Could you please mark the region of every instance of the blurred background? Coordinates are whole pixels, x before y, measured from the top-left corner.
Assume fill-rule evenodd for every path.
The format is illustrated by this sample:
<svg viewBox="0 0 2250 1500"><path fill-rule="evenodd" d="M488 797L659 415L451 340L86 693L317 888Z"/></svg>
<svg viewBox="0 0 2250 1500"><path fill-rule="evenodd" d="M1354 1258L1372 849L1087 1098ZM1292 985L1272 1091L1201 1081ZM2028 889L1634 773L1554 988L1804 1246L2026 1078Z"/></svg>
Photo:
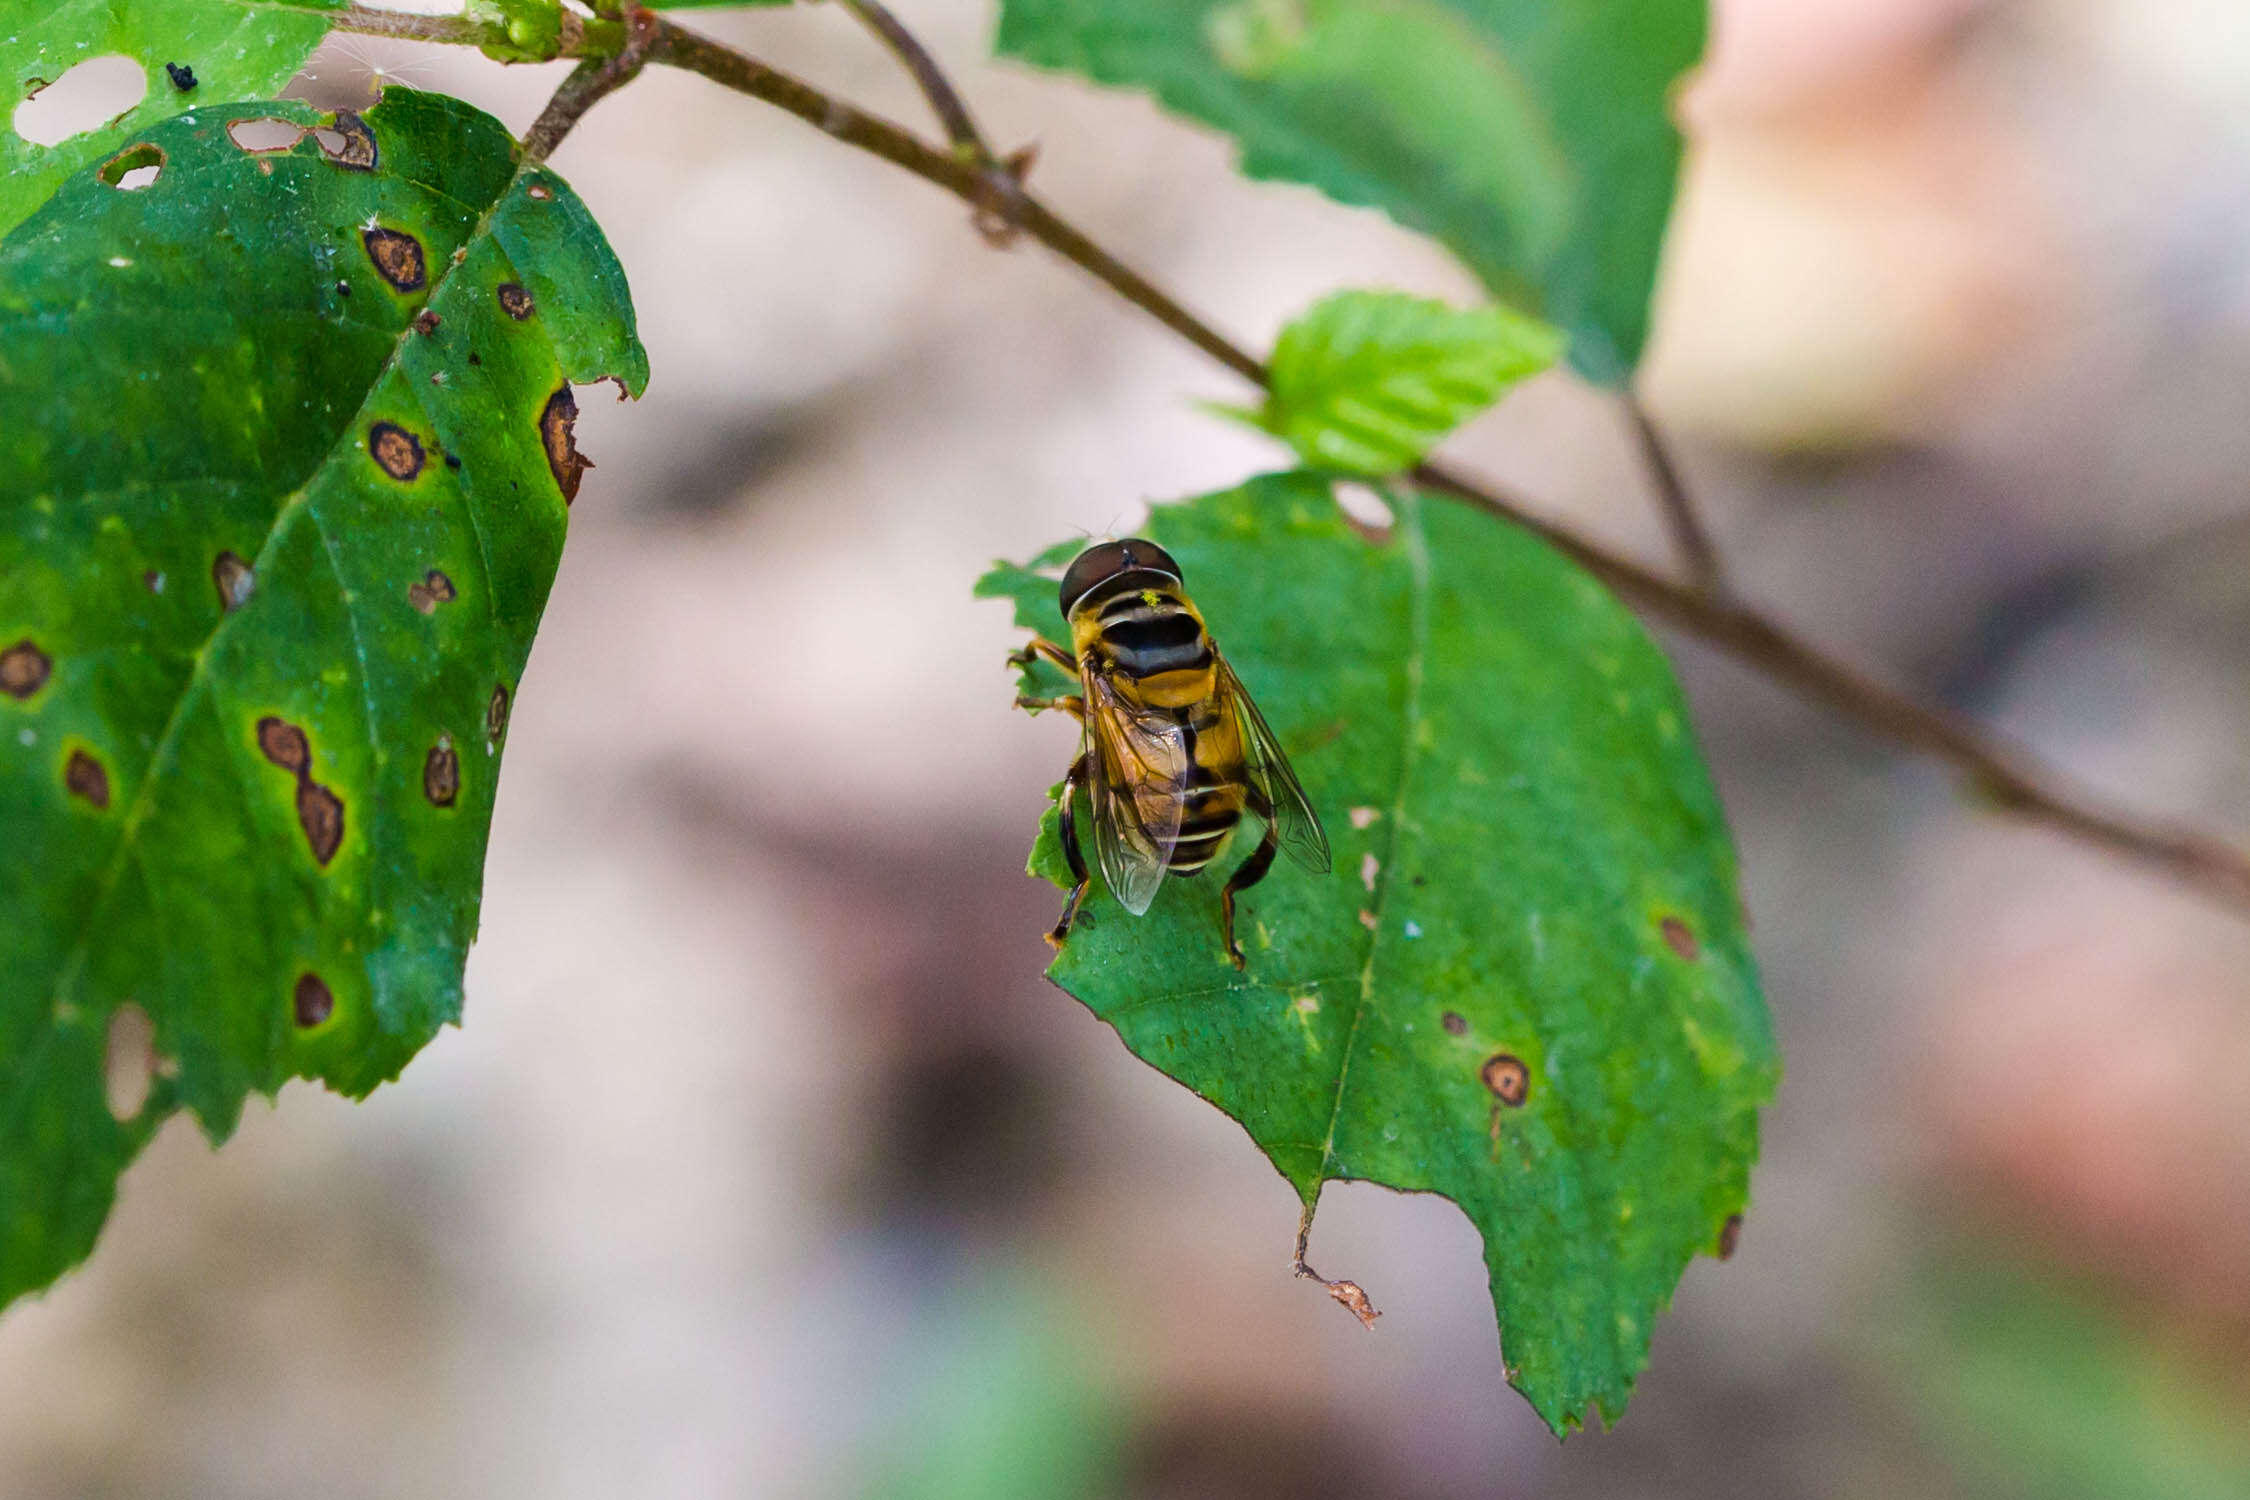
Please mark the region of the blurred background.
<svg viewBox="0 0 2250 1500"><path fill-rule="evenodd" d="M1295 1198L1233 1124L1148 1068L1039 974L1057 896L1020 867L1072 730L1009 712L1007 611L967 593L989 560L1135 524L1145 503L1228 484L1282 455L1191 404L1244 396L1231 379L1038 248L987 249L953 200L750 101L659 69L599 109L559 156L629 268L656 379L638 406L589 402L578 437L595 461L511 736L465 1023L362 1107L293 1085L218 1154L181 1118L135 1168L91 1265L0 1321L0 1497L977 1497L2250 1497L2250 926L2162 883L1965 805L1944 780L1690 645L1675 651L1742 846L1748 902L1787 1065L1739 1254L1690 1267L1622 1428L1555 1444L1505 1384L1473 1229L1443 1200L1331 1186L1312 1242L1316 1264L1365 1283L1386 1315L1373 1336L1289 1273ZM1643 392L1676 437L1745 593L1842 653L1996 724L2117 797L2250 837L2250 23L2234 0L1718 0L1713 56L1681 104L1695 143ZM1097 238L1252 345L1319 293L1350 283L1475 296L1445 255L1375 216L1232 175L1227 145L1130 97L985 62L990 0L896 0L961 80L1000 149L1038 143L1037 186ZM1524 388L1449 451L1577 524L1655 559L1662 540L1617 407L1560 375ZM325 48L296 92L332 106L387 78L464 94L522 128L560 74L352 38ZM887 57L832 6L699 21L899 119L925 119Z"/></svg>

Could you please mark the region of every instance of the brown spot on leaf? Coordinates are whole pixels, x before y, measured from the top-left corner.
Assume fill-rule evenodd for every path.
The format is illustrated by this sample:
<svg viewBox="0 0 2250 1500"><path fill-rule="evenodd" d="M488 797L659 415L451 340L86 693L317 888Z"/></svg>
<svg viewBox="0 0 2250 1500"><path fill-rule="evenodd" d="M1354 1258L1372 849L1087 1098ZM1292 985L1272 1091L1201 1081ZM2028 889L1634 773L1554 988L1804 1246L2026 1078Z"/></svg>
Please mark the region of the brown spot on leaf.
<svg viewBox="0 0 2250 1500"><path fill-rule="evenodd" d="M1530 1085L1530 1075L1527 1066L1512 1054L1498 1052L1481 1065L1480 1076L1485 1086L1501 1104L1512 1108L1523 1105L1527 1101Z"/></svg>
<svg viewBox="0 0 2250 1500"><path fill-rule="evenodd" d="M534 200L541 201L549 201L553 196L552 190L546 183L535 180L528 185L526 189L527 196Z"/></svg>
<svg viewBox="0 0 2250 1500"><path fill-rule="evenodd" d="M360 115L349 109L338 109L334 114L332 132L315 132L322 148L332 162L348 170L371 172L378 166L379 154L375 136ZM331 133L336 139L332 145L330 138Z"/></svg>
<svg viewBox="0 0 2250 1500"><path fill-rule="evenodd" d="M64 769L64 786L69 793L87 802L97 810L105 810L110 806L111 790L107 772L100 762L83 749L72 749Z"/></svg>
<svg viewBox="0 0 2250 1500"><path fill-rule="evenodd" d="M505 684L496 684L489 700L485 726L488 740L496 745L505 736L510 710L510 696Z"/></svg>
<svg viewBox="0 0 2250 1500"><path fill-rule="evenodd" d="M576 497L584 471L595 466L575 449L573 430L578 411L571 388L566 382L548 400L540 418L540 434L550 467L567 505Z"/></svg>
<svg viewBox="0 0 2250 1500"><path fill-rule="evenodd" d="M394 480L409 481L419 474L425 463L424 449L418 439L404 428L389 422L377 422L369 428L368 451L376 463Z"/></svg>
<svg viewBox="0 0 2250 1500"><path fill-rule="evenodd" d="M341 846L344 830L344 804L330 789L312 780L309 775L300 774L296 803L298 820L317 863L325 868Z"/></svg>
<svg viewBox="0 0 2250 1500"><path fill-rule="evenodd" d="M503 311L514 320L521 321L529 318L535 310L534 298L520 283L501 283L496 290L496 298Z"/></svg>
<svg viewBox="0 0 2250 1500"><path fill-rule="evenodd" d="M442 321L441 315L426 307L417 313L412 323L413 330L424 336L432 335L441 325Z"/></svg>
<svg viewBox="0 0 2250 1500"><path fill-rule="evenodd" d="M452 807L459 791L460 777L458 756L449 738L442 735L426 756L423 777L425 796L436 807Z"/></svg>
<svg viewBox="0 0 2250 1500"><path fill-rule="evenodd" d="M307 972L300 975L293 989L293 1013L296 1024L301 1028L309 1029L320 1025L332 1015L334 1008L334 996L328 985L316 974Z"/></svg>
<svg viewBox="0 0 2250 1500"><path fill-rule="evenodd" d="M402 292L414 292L425 286L427 279L426 257L421 242L410 234L382 227L372 227L362 231L363 243L376 269L391 286Z"/></svg>
<svg viewBox="0 0 2250 1500"><path fill-rule="evenodd" d="M410 604L425 616L434 614L439 605L452 601L457 597L455 588L448 576L440 570L432 569L427 572L423 580L410 584L407 594Z"/></svg>
<svg viewBox="0 0 2250 1500"><path fill-rule="evenodd" d="M1468 1027L1466 1019L1457 1012L1445 1011L1441 1018L1441 1025L1448 1034L1458 1036L1466 1034Z"/></svg>
<svg viewBox="0 0 2250 1500"><path fill-rule="evenodd" d="M259 720L256 728L260 751L271 763L293 774L297 783L295 804L298 821L317 863L325 867L339 850L344 835L345 806L332 790L314 781L310 773L312 755L308 738L301 728L271 714Z"/></svg>
<svg viewBox="0 0 2250 1500"><path fill-rule="evenodd" d="M26 638L0 652L0 691L19 700L28 699L45 685L51 675L52 659L30 639Z"/></svg>
<svg viewBox="0 0 2250 1500"><path fill-rule="evenodd" d="M1741 1214L1730 1215L1723 1225L1717 1243L1717 1257L1723 1261L1731 1258L1738 1248L1743 1222Z"/></svg>
<svg viewBox="0 0 2250 1500"><path fill-rule="evenodd" d="M310 760L309 742L302 728L270 715L260 719L255 727L260 752L273 764L291 772L301 774L309 768Z"/></svg>
<svg viewBox="0 0 2250 1500"><path fill-rule="evenodd" d="M156 181L168 159L166 153L153 143L144 142L128 146L104 163L97 171L97 178L106 185L128 191L146 188Z"/></svg>
<svg viewBox="0 0 2250 1500"><path fill-rule="evenodd" d="M144 571L143 578L144 585L151 594L162 594L166 577L161 571L153 570Z"/></svg>
<svg viewBox="0 0 2250 1500"><path fill-rule="evenodd" d="M250 598L255 586L255 576L252 567L231 551L222 550L215 559L212 568L212 577L224 611L231 612L239 608Z"/></svg>
<svg viewBox="0 0 2250 1500"><path fill-rule="evenodd" d="M1666 943L1677 956L1686 961L1696 961L1700 955L1700 946L1695 934L1685 921L1676 916L1667 916L1660 922L1660 932Z"/></svg>

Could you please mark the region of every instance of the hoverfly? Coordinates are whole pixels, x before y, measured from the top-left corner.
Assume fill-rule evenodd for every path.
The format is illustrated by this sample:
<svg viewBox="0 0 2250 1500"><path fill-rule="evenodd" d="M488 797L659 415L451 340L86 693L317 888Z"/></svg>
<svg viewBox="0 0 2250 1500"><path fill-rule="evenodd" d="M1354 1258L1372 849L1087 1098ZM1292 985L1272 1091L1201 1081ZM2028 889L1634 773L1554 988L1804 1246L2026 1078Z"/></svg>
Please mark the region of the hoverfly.
<svg viewBox="0 0 2250 1500"><path fill-rule="evenodd" d="M1262 841L1224 884L1221 903L1226 952L1238 970L1246 964L1234 930L1235 895L1266 876L1278 846L1314 874L1332 868L1325 833L1279 742L1209 634L1171 556L1147 540L1132 538L1089 546L1068 566L1058 596L1073 650L1039 637L1009 659L1021 667L1042 656L1080 678L1082 695L1016 701L1026 709L1062 708L1081 721L1081 751L1066 775L1060 802L1060 838L1075 883L1048 941L1059 948L1067 938L1090 883L1077 835L1075 799L1080 786L1089 791L1095 858L1113 895L1133 915L1146 913L1166 875L1195 876L1223 854L1246 809L1266 824Z"/></svg>

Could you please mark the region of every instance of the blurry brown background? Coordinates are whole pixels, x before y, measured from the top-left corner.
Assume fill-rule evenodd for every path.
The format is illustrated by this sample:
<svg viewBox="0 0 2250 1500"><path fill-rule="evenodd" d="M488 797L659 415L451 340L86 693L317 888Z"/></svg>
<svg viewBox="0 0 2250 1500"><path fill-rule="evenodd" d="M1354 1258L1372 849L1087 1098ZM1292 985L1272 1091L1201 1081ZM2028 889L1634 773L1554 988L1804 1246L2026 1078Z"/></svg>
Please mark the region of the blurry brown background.
<svg viewBox="0 0 2250 1500"><path fill-rule="evenodd" d="M515 721L465 1025L360 1108L295 1085L215 1156L184 1119L136 1167L90 1267L0 1321L0 1500L125 1496L1721 1497L2250 1496L2250 927L2137 874L1965 807L1945 783L1693 647L1678 656L1742 845L1748 900L1788 1068L1739 1255L1690 1268L1623 1427L1554 1445L1504 1382L1473 1229L1444 1201L1331 1187L1314 1238L1316 1264L1363 1281L1387 1314L1373 1336L1287 1273L1295 1200L1234 1125L1147 1068L1039 974L1056 894L1019 871L1070 730L1008 712L1006 611L967 596L981 567L1281 460L1190 404L1242 395L1229 378L1038 249L987 250L952 200L754 103L658 70L597 111L559 155L629 268L656 379L637 407L592 403L579 429L592 474ZM1713 60L1683 102L1696 142L1644 390L1681 445L1746 592L1841 651L1996 723L2118 796L2250 836L2250 19L2233 0L1720 0ZM1127 97L984 63L989 0L897 0L957 73L1002 149L1036 140L1049 199L1231 333L1258 343L1318 293L1350 283L1475 295L1443 254L1375 216L1232 176L1225 143ZM1661 540L1614 407L1550 376L1461 437L1460 460L1653 557ZM356 39L326 48L300 93L353 103L375 73L467 95L522 127L559 74ZM917 99L843 13L821 5L698 22L918 125Z"/></svg>

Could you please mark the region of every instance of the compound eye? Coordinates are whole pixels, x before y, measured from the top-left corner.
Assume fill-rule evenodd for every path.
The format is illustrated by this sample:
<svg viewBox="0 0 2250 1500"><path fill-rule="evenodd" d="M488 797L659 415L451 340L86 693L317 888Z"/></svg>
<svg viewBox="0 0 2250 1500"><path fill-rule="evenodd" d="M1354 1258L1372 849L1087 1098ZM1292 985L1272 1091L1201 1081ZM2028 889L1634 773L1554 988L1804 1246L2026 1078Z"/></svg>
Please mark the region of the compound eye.
<svg viewBox="0 0 2250 1500"><path fill-rule="evenodd" d="M1067 617L1074 605L1090 590L1131 566L1126 551L1129 544L1122 542L1106 542L1087 548L1076 557L1066 570L1059 588L1059 602L1062 613Z"/></svg>
<svg viewBox="0 0 2250 1500"><path fill-rule="evenodd" d="M1178 565L1163 549L1144 539L1130 538L1118 544L1124 553L1126 567L1162 572L1177 579L1182 576Z"/></svg>
<svg viewBox="0 0 2250 1500"><path fill-rule="evenodd" d="M1065 572L1059 591L1060 608L1066 616L1088 592L1115 577L1130 572L1162 573L1178 580L1181 576L1177 563L1163 549L1144 539L1127 538L1118 541L1101 543L1082 551Z"/></svg>

